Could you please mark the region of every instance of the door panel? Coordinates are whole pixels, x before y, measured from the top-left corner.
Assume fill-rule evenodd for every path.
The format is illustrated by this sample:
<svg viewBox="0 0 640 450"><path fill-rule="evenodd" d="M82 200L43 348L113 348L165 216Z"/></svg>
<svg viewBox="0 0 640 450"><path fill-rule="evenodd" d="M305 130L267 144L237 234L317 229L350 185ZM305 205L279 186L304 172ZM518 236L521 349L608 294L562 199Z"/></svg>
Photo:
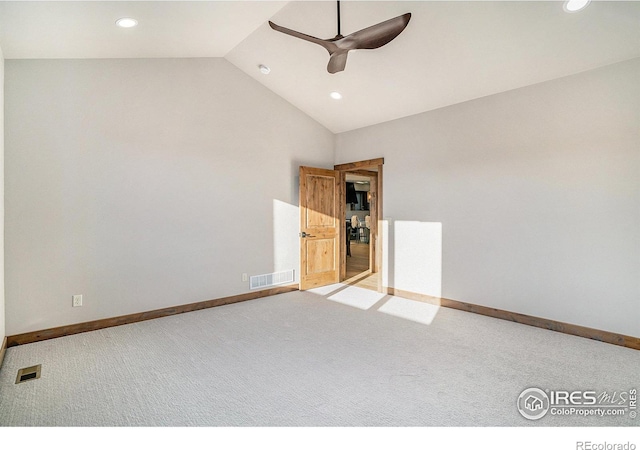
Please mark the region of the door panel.
<svg viewBox="0 0 640 450"><path fill-rule="evenodd" d="M305 167L300 166L300 240L301 258L300 289L304 290L339 282L339 248L341 228L339 218L339 172L332 170Z"/></svg>
<svg viewBox="0 0 640 450"><path fill-rule="evenodd" d="M332 271L335 269L334 256L336 249L333 239L306 239L305 242L307 249L307 260L306 273L312 275Z"/></svg>
<svg viewBox="0 0 640 450"><path fill-rule="evenodd" d="M335 226L336 216L334 197L335 197L335 182L332 178L321 175L313 175L307 174L306 199L306 205L307 211L305 227L310 229L315 228L331 227Z"/></svg>

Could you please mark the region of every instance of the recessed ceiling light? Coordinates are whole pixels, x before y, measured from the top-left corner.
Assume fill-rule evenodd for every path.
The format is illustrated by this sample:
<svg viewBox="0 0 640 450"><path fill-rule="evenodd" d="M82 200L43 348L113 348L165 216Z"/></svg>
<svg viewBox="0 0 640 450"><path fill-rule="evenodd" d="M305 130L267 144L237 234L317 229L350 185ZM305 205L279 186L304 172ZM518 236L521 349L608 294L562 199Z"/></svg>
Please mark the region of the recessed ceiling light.
<svg viewBox="0 0 640 450"><path fill-rule="evenodd" d="M329 94L332 99L338 100L342 99L342 95L339 92L335 91Z"/></svg>
<svg viewBox="0 0 640 450"><path fill-rule="evenodd" d="M261 73L266 75L270 73L271 69L267 66L262 64L261 63L258 67Z"/></svg>
<svg viewBox="0 0 640 450"><path fill-rule="evenodd" d="M568 12L576 12L581 10L585 8L590 2L590 0L569 0L564 3L564 10Z"/></svg>
<svg viewBox="0 0 640 450"><path fill-rule="evenodd" d="M123 28L128 28L135 27L138 23L138 21L132 18L121 18L116 21L116 25Z"/></svg>

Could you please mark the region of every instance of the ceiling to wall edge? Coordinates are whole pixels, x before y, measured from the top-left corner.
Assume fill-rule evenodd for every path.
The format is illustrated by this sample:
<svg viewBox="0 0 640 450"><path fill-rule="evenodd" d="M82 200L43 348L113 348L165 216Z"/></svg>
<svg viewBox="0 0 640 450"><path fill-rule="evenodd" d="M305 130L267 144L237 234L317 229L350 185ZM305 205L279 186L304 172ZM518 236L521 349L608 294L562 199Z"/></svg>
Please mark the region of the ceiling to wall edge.
<svg viewBox="0 0 640 450"><path fill-rule="evenodd" d="M542 85L553 82L577 76L620 64L637 60L640 61L640 56L628 59L624 59L606 64L592 67L559 77L551 78L531 84L525 85L488 94L441 106L412 114L408 114L404 116L343 131L335 132L324 126L336 136L343 134L347 134L354 131L367 129L368 128L391 123L426 114L458 106L503 94ZM308 116L317 121L313 117Z"/></svg>

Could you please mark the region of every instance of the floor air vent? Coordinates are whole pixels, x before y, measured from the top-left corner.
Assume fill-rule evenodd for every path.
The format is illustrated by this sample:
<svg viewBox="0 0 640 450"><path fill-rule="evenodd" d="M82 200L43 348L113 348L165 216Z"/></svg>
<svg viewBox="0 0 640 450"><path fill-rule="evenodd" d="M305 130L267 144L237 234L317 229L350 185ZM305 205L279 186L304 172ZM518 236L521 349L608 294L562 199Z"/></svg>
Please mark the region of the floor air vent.
<svg viewBox="0 0 640 450"><path fill-rule="evenodd" d="M261 275L253 276L250 277L250 289L255 289L268 287L282 284L287 283L293 283L294 279L294 269L290 270Z"/></svg>
<svg viewBox="0 0 640 450"><path fill-rule="evenodd" d="M29 380L36 379L40 378L41 372L41 364L29 367L20 369L19 368L15 385Z"/></svg>

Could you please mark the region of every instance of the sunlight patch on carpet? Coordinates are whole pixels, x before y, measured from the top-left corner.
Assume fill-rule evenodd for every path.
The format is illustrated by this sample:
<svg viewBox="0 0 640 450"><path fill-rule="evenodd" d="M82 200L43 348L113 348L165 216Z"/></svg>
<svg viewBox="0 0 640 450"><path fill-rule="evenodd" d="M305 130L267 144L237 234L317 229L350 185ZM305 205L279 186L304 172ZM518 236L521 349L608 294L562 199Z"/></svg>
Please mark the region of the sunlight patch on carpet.
<svg viewBox="0 0 640 450"><path fill-rule="evenodd" d="M367 310L387 295L384 294L361 288L350 286L328 297L329 300L364 310Z"/></svg>
<svg viewBox="0 0 640 450"><path fill-rule="evenodd" d="M428 325L430 325L436 316L440 307L436 305L429 303L397 297L394 296L388 299L378 310L380 312L401 318Z"/></svg>

